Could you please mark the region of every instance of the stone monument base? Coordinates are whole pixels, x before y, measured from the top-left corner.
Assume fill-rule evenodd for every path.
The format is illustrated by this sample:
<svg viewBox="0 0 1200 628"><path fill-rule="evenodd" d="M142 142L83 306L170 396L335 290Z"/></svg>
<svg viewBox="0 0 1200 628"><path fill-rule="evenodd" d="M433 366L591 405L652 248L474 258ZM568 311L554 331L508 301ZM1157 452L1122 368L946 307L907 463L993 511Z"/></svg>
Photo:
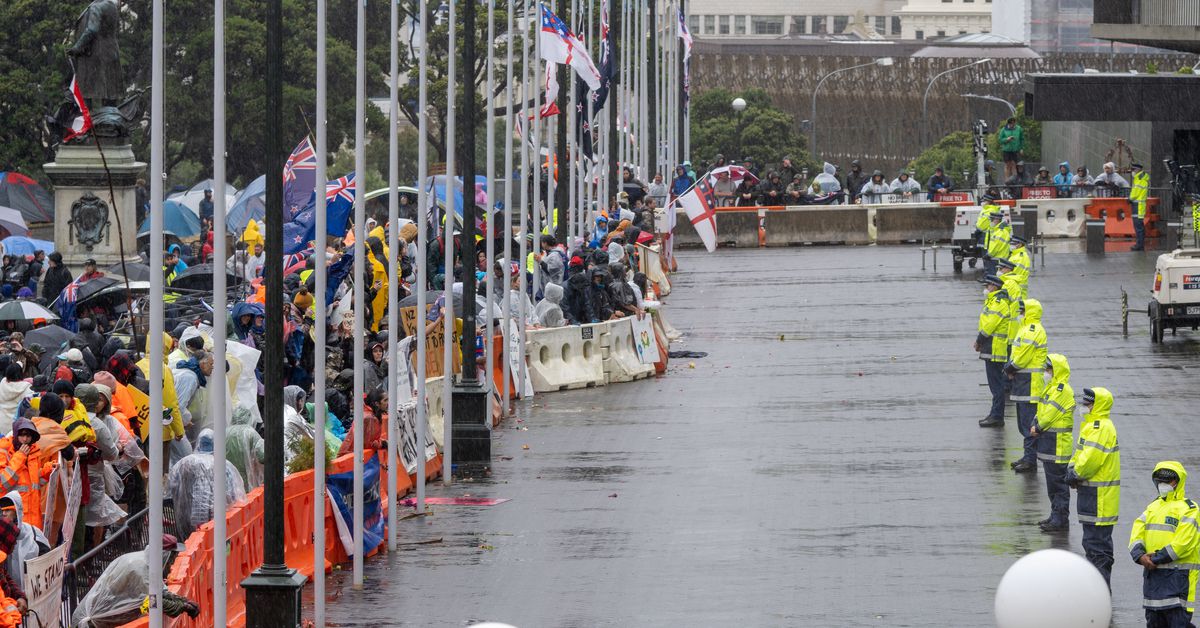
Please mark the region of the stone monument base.
<svg viewBox="0 0 1200 628"><path fill-rule="evenodd" d="M120 262L123 254L127 259L136 257L136 183L146 170L146 164L135 160L131 145L122 141L100 140L100 150L96 138L88 138L84 143L60 145L56 152L55 161L44 165L43 169L53 184L55 204L54 241L57 249L63 256L64 264L72 268L80 267L86 259L93 258L101 268Z"/></svg>

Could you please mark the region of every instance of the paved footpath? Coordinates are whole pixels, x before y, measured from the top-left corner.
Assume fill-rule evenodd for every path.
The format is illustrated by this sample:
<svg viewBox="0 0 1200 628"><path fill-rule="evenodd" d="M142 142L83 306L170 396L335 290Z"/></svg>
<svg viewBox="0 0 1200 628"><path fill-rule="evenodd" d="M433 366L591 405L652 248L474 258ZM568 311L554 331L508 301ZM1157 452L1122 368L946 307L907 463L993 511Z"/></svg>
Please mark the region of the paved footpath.
<svg viewBox="0 0 1200 628"><path fill-rule="evenodd" d="M506 621L522 628L617 626L989 626L997 581L1013 560L1032 550L1058 546L1081 554L1078 524L1067 535L1045 536L1034 524L1048 513L1043 476L1018 476L1007 469L1021 447L1013 417L1003 431L977 428L988 404L983 367L971 349L982 295L973 273L955 277L944 254L938 272L922 271L916 247L818 247L683 253L666 313L686 338L673 348L709 352L703 359L673 361L666 378L538 397L496 433L493 476L486 481L431 487L430 495L510 498L494 507L437 506L432 517L401 522L402 543L442 540L368 560L366 591L351 591L346 571L330 580L329 621L340 626L462 626L478 620ZM1115 626L1140 626L1141 571L1124 553L1131 522L1155 493L1149 475L1156 460L1175 459L1200 472L1197 410L1200 406L1200 334L1186 333L1151 346L1144 312L1155 255L1116 254L1092 259L1060 243L1031 280L1031 296L1043 302L1050 349L1069 356L1075 390L1101 385L1113 391L1124 469L1121 520L1115 531ZM1131 292L1130 336L1120 334L1120 286Z"/></svg>

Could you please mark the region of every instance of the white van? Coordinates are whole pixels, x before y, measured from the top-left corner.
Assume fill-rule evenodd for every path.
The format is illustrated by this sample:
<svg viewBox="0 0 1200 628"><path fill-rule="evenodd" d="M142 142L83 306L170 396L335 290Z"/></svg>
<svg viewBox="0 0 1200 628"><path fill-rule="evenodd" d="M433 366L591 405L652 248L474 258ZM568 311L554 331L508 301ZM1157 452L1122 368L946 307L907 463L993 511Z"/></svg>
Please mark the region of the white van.
<svg viewBox="0 0 1200 628"><path fill-rule="evenodd" d="M1170 328L1173 334L1180 327L1189 327L1195 331L1200 325L1200 249L1177 249L1169 253L1160 255L1157 260L1151 300L1148 306L1152 343L1162 342L1165 329Z"/></svg>

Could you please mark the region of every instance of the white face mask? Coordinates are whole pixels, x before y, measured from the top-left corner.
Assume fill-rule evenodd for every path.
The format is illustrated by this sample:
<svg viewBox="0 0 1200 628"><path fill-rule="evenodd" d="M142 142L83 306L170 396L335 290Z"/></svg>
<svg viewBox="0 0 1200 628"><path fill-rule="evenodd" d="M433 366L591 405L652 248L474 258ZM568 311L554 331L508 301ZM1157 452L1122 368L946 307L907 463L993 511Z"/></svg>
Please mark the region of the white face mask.
<svg viewBox="0 0 1200 628"><path fill-rule="evenodd" d="M991 294L991 290L990 289L985 287L983 290L983 295L986 297L990 295Z"/></svg>
<svg viewBox="0 0 1200 628"><path fill-rule="evenodd" d="M1169 483L1163 483L1159 482L1161 483L1157 483L1157 488L1160 496L1164 496L1175 489Z"/></svg>
<svg viewBox="0 0 1200 628"><path fill-rule="evenodd" d="M1052 381L1053 377L1053 376L1052 372L1046 371L1044 371L1043 376L1045 383L1048 384Z"/></svg>

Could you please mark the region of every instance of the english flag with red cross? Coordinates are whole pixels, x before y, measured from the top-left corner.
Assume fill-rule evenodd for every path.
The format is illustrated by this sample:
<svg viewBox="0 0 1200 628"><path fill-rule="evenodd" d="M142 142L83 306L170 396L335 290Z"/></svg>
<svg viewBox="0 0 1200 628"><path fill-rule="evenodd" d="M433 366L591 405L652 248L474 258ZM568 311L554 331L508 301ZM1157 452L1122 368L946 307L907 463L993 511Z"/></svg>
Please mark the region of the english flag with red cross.
<svg viewBox="0 0 1200 628"><path fill-rule="evenodd" d="M709 253L716 249L717 239L717 230L715 216L715 209L718 205L717 199L714 192L704 177L687 192L677 198L677 202L683 207Z"/></svg>

